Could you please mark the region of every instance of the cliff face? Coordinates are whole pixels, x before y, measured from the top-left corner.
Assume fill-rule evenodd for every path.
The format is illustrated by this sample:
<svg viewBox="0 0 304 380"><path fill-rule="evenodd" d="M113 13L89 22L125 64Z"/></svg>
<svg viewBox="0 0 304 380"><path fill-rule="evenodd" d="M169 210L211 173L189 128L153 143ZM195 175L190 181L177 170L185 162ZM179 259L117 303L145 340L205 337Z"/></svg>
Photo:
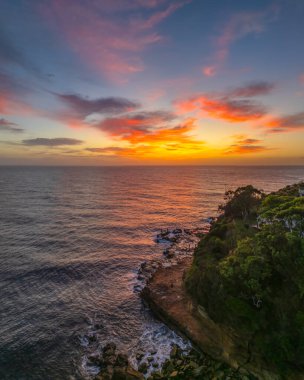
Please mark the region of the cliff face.
<svg viewBox="0 0 304 380"><path fill-rule="evenodd" d="M251 186L240 188L226 193L226 203L220 207L223 213L213 224L209 232L203 236L195 251L193 260L189 257L170 267L160 268L155 272L142 293L143 297L157 315L172 327L177 329L205 353L237 370L229 375L232 379L239 379L240 374L246 378L256 377L263 380L277 380L282 379L299 380L304 379L304 241L303 237L304 219L304 197L300 196L299 190L304 184L297 184L266 196ZM286 220L296 222L286 224Z"/></svg>
<svg viewBox="0 0 304 380"><path fill-rule="evenodd" d="M213 340L214 346L218 346L221 351L218 356L233 366L242 365L263 379L272 378L303 378L304 366L304 243L303 235L304 221L304 197L300 197L299 190L303 184L298 184L286 188L267 196L250 186L226 193L226 203L220 207L224 214L213 224L210 231L201 241L195 252L193 263L187 272L185 284L189 294L194 301L192 314L198 322L205 335L210 337L209 341L200 340L202 349L210 351L211 355L216 356L216 352L211 352L208 344Z"/></svg>
<svg viewBox="0 0 304 380"><path fill-rule="evenodd" d="M268 380L280 379L280 377L262 361L261 357L250 352L249 343L251 337L244 334L240 335L234 330L226 326L216 323L209 317L204 308L196 303L187 292L183 283L183 278L185 271L189 269L191 264L191 259L186 259L175 266L159 269L150 280L142 293L143 297L155 314L167 324L176 329L191 340L195 346L215 359L226 363L244 376L250 373L261 379ZM232 371L231 378L234 378Z"/></svg>

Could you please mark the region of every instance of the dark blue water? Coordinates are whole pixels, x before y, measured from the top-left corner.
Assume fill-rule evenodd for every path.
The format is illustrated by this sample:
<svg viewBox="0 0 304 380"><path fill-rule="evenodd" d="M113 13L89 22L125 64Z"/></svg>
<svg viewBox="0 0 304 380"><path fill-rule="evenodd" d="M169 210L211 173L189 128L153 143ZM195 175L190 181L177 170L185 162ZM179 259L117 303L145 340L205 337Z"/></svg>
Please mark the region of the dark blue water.
<svg viewBox="0 0 304 380"><path fill-rule="evenodd" d="M0 339L0 379L82 379L87 373L83 366L87 348L85 336L95 322L103 326L98 333L100 344L112 339L131 354L138 347L149 347L155 343L165 353L171 339L179 339L144 310L137 293L133 291L137 268L142 261L151 259L162 253L153 241L153 235L161 228L181 226L188 227L201 224L203 218L214 215L226 189L250 183L269 192L304 179L304 167L173 167L51 168L1 167L0 172Z"/></svg>

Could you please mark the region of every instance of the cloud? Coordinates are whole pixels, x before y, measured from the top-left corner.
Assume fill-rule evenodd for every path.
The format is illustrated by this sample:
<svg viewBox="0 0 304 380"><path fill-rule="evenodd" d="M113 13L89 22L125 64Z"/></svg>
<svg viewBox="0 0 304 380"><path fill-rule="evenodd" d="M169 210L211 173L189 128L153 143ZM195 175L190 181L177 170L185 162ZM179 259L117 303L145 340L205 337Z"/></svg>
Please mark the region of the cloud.
<svg viewBox="0 0 304 380"><path fill-rule="evenodd" d="M106 118L94 125L95 127L113 137L134 143L142 142L149 138L155 139L160 137L161 134L171 131L173 127L170 127L170 123L177 117L170 112L164 111L143 111L138 113L131 113L123 115L119 117ZM176 129L176 133L178 136L178 132Z"/></svg>
<svg viewBox="0 0 304 380"><path fill-rule="evenodd" d="M13 63L20 64L22 65L24 60L23 57L20 52L17 51L13 46L8 39L6 35L5 36L3 32L0 28L0 64L7 63Z"/></svg>
<svg viewBox="0 0 304 380"><path fill-rule="evenodd" d="M5 74L0 72L0 111L1 113L5 113L10 109L13 102L13 98L15 93L18 89L17 85L11 77Z"/></svg>
<svg viewBox="0 0 304 380"><path fill-rule="evenodd" d="M20 114L32 114L36 112L24 99L26 99L25 95L30 91L18 81L11 76L7 74L0 71L0 113L7 114L19 113Z"/></svg>
<svg viewBox="0 0 304 380"><path fill-rule="evenodd" d="M85 150L98 155L96 156L132 156L136 154L136 149L130 147L130 148L111 146L112 147L92 148L86 148Z"/></svg>
<svg viewBox="0 0 304 380"><path fill-rule="evenodd" d="M216 74L216 70L215 66L204 66L202 70L204 75L208 77L212 77Z"/></svg>
<svg viewBox="0 0 304 380"><path fill-rule="evenodd" d="M249 121L260 118L266 114L266 108L263 106L253 101L247 100L233 100L224 99L214 100L206 98L202 98L197 99L195 103L199 102L201 110L202 111L212 118L220 119L225 120L231 122L240 122Z"/></svg>
<svg viewBox="0 0 304 380"><path fill-rule="evenodd" d="M264 124L266 129L268 128L268 132L275 133L287 132L291 132L304 129L304 112L300 112L298 113L292 114L280 117L273 118L268 121Z"/></svg>
<svg viewBox="0 0 304 380"><path fill-rule="evenodd" d="M304 73L303 73L299 75L299 80L300 84L304 85Z"/></svg>
<svg viewBox="0 0 304 380"><path fill-rule="evenodd" d="M1 118L0 121L0 131L11 132L15 133L19 133L24 131L24 129L19 127L18 124L11 122L3 118Z"/></svg>
<svg viewBox="0 0 304 380"><path fill-rule="evenodd" d="M129 1L123 0L117 0L113 1L107 1L103 2L103 10L110 13L120 11L118 12L122 12L132 10L138 10L139 8L143 8L152 9L163 5L167 3L169 1L165 0L127 0ZM99 6L98 1L94 1L93 4Z"/></svg>
<svg viewBox="0 0 304 380"><path fill-rule="evenodd" d="M188 119L178 125L174 124L168 124L167 119L171 123L174 121L173 116L162 111L141 113L136 115L105 119L94 126L105 133L115 140L121 142L129 144L126 148L113 149L99 150L94 151L97 148L92 148L91 152L98 153L109 153L119 155L132 155L136 153L139 156L153 155L162 154L178 150L178 154L192 154L202 150L204 142L198 140L191 134L196 130L195 118Z"/></svg>
<svg viewBox="0 0 304 380"><path fill-rule="evenodd" d="M112 136L129 137L132 135L148 132L156 128L166 125L170 122L176 118L172 113L164 111L156 111L148 112L143 111L138 113L131 113L123 115L119 117L106 118L93 126L111 135Z"/></svg>
<svg viewBox="0 0 304 380"><path fill-rule="evenodd" d="M118 147L105 147L101 148L86 148L86 150L95 153L104 153L115 152L119 152L125 149L126 148Z"/></svg>
<svg viewBox="0 0 304 380"><path fill-rule="evenodd" d="M262 141L258 139L250 138L243 136L235 136L234 139L235 140L233 144L231 144L228 148L224 150L224 154L227 155L237 155L248 154L259 153L267 151L271 149L271 148L266 147L265 145L261 145Z"/></svg>
<svg viewBox="0 0 304 380"><path fill-rule="evenodd" d="M125 98L117 97L111 97L91 99L75 94L55 94L60 101L64 108L54 114L56 118L66 123L71 127L86 127L91 125L87 118L94 117L98 117L108 115L114 115L123 113L133 111L140 107L140 103ZM54 115L50 116L54 118Z"/></svg>
<svg viewBox="0 0 304 380"><path fill-rule="evenodd" d="M187 99L174 101L179 113L186 113L199 111L201 116L224 120L230 122L242 122L255 120L267 115L267 108L258 102L249 98L259 95L265 95L272 91L273 87L273 84L266 82L257 82L255 83L251 83L245 86L233 89L232 90L220 93L206 94L199 94Z"/></svg>
<svg viewBox="0 0 304 380"><path fill-rule="evenodd" d="M193 113L203 118L209 118L223 120L231 123L252 122L252 126L261 128L270 133L276 133L291 132L304 129L304 112L300 112L288 115L276 116L269 114L267 107L251 98L258 96L267 95L275 89L275 84L269 82L261 81L259 82L252 82L240 87L219 93L208 93L198 94L186 99L177 99L174 103L178 113L183 115ZM243 140L243 149L249 152L254 150L258 151L259 147L246 147Z"/></svg>
<svg viewBox="0 0 304 380"><path fill-rule="evenodd" d="M35 138L33 139L27 139L22 141L22 144L28 146L44 146L48 147L67 146L78 145L83 143L83 141L81 140L70 138Z"/></svg>
<svg viewBox="0 0 304 380"><path fill-rule="evenodd" d="M9 38L0 27L0 66L9 66L14 65L18 66L27 71L36 74L39 73L37 69L33 64L29 62L20 49L16 48Z"/></svg>
<svg viewBox="0 0 304 380"><path fill-rule="evenodd" d="M81 117L83 118L93 113L108 114L112 115L124 112L128 112L140 107L140 103L132 101L125 98L115 97L111 97L92 99L86 98L76 94L57 94L57 97L73 112L74 116Z"/></svg>
<svg viewBox="0 0 304 380"><path fill-rule="evenodd" d="M244 86L236 88L232 90L225 95L228 97L239 97L243 98L252 97L263 95L267 95L271 93L274 89L275 88L275 84L270 82L262 81L258 82L255 82L249 83Z"/></svg>
<svg viewBox="0 0 304 380"><path fill-rule="evenodd" d="M102 74L106 79L118 83L125 83L130 75L144 70L144 65L140 52L162 41L164 37L157 32L156 27L178 9L187 3L187 1L178 1L171 3L164 1L99 2L95 0L89 7L85 2L78 0L51 0L47 6L40 6L41 11L52 29L56 26L56 33L66 39L70 47L80 58L84 62L96 72Z"/></svg>
<svg viewBox="0 0 304 380"><path fill-rule="evenodd" d="M237 41L251 35L257 35L262 33L265 31L268 24L276 20L279 10L278 5L274 5L262 11L250 12L251 11L239 12L231 15L225 25L223 26L222 31L215 40L215 53L211 67L213 68L213 72L217 71L225 61L229 54L231 46Z"/></svg>
<svg viewBox="0 0 304 380"><path fill-rule="evenodd" d="M137 26L140 29L150 29L152 28L164 20L177 10L186 4L190 2L189 1L185 1L181 2L175 1L177 2L168 5L166 9L157 12L153 14L148 18L142 21L136 20Z"/></svg>

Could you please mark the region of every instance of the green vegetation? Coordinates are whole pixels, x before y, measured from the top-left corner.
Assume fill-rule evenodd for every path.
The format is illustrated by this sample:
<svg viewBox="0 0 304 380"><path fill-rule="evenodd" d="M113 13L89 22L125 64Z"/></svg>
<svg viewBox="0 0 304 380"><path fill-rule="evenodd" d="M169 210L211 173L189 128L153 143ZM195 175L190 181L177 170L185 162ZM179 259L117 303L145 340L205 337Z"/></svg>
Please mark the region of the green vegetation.
<svg viewBox="0 0 304 380"><path fill-rule="evenodd" d="M212 226L210 231L201 241L196 251L192 267L186 277L186 286L198 303L204 306L211 318L218 322L232 327L250 342L250 350L258 353L283 374L291 369L304 370L304 197L299 197L299 187L304 188L304 183L291 186L274 193L266 195L251 186L244 187L226 193L226 203L220 207L222 214Z"/></svg>

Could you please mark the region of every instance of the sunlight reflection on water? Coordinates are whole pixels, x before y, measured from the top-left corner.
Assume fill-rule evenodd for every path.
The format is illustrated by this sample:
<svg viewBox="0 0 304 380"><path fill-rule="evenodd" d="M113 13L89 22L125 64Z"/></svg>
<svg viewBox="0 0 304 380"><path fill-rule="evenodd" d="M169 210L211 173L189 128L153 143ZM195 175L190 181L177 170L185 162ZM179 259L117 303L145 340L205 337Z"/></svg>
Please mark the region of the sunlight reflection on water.
<svg viewBox="0 0 304 380"><path fill-rule="evenodd" d="M68 378L73 375L77 378L84 350L78 338L86 334L92 320L102 326L99 332L100 342L113 339L122 348L127 350L144 345L157 336L162 356L166 345L173 338L172 333L145 311L137 294L133 292L133 283L136 269L142 261L152 259L162 251L153 241L153 236L161 228L198 226L204 218L214 215L226 189L250 183L267 191L271 191L304 178L304 167L288 167L147 167L105 168L0 168L0 229L1 322L0 333L0 379L21 379Z"/></svg>

